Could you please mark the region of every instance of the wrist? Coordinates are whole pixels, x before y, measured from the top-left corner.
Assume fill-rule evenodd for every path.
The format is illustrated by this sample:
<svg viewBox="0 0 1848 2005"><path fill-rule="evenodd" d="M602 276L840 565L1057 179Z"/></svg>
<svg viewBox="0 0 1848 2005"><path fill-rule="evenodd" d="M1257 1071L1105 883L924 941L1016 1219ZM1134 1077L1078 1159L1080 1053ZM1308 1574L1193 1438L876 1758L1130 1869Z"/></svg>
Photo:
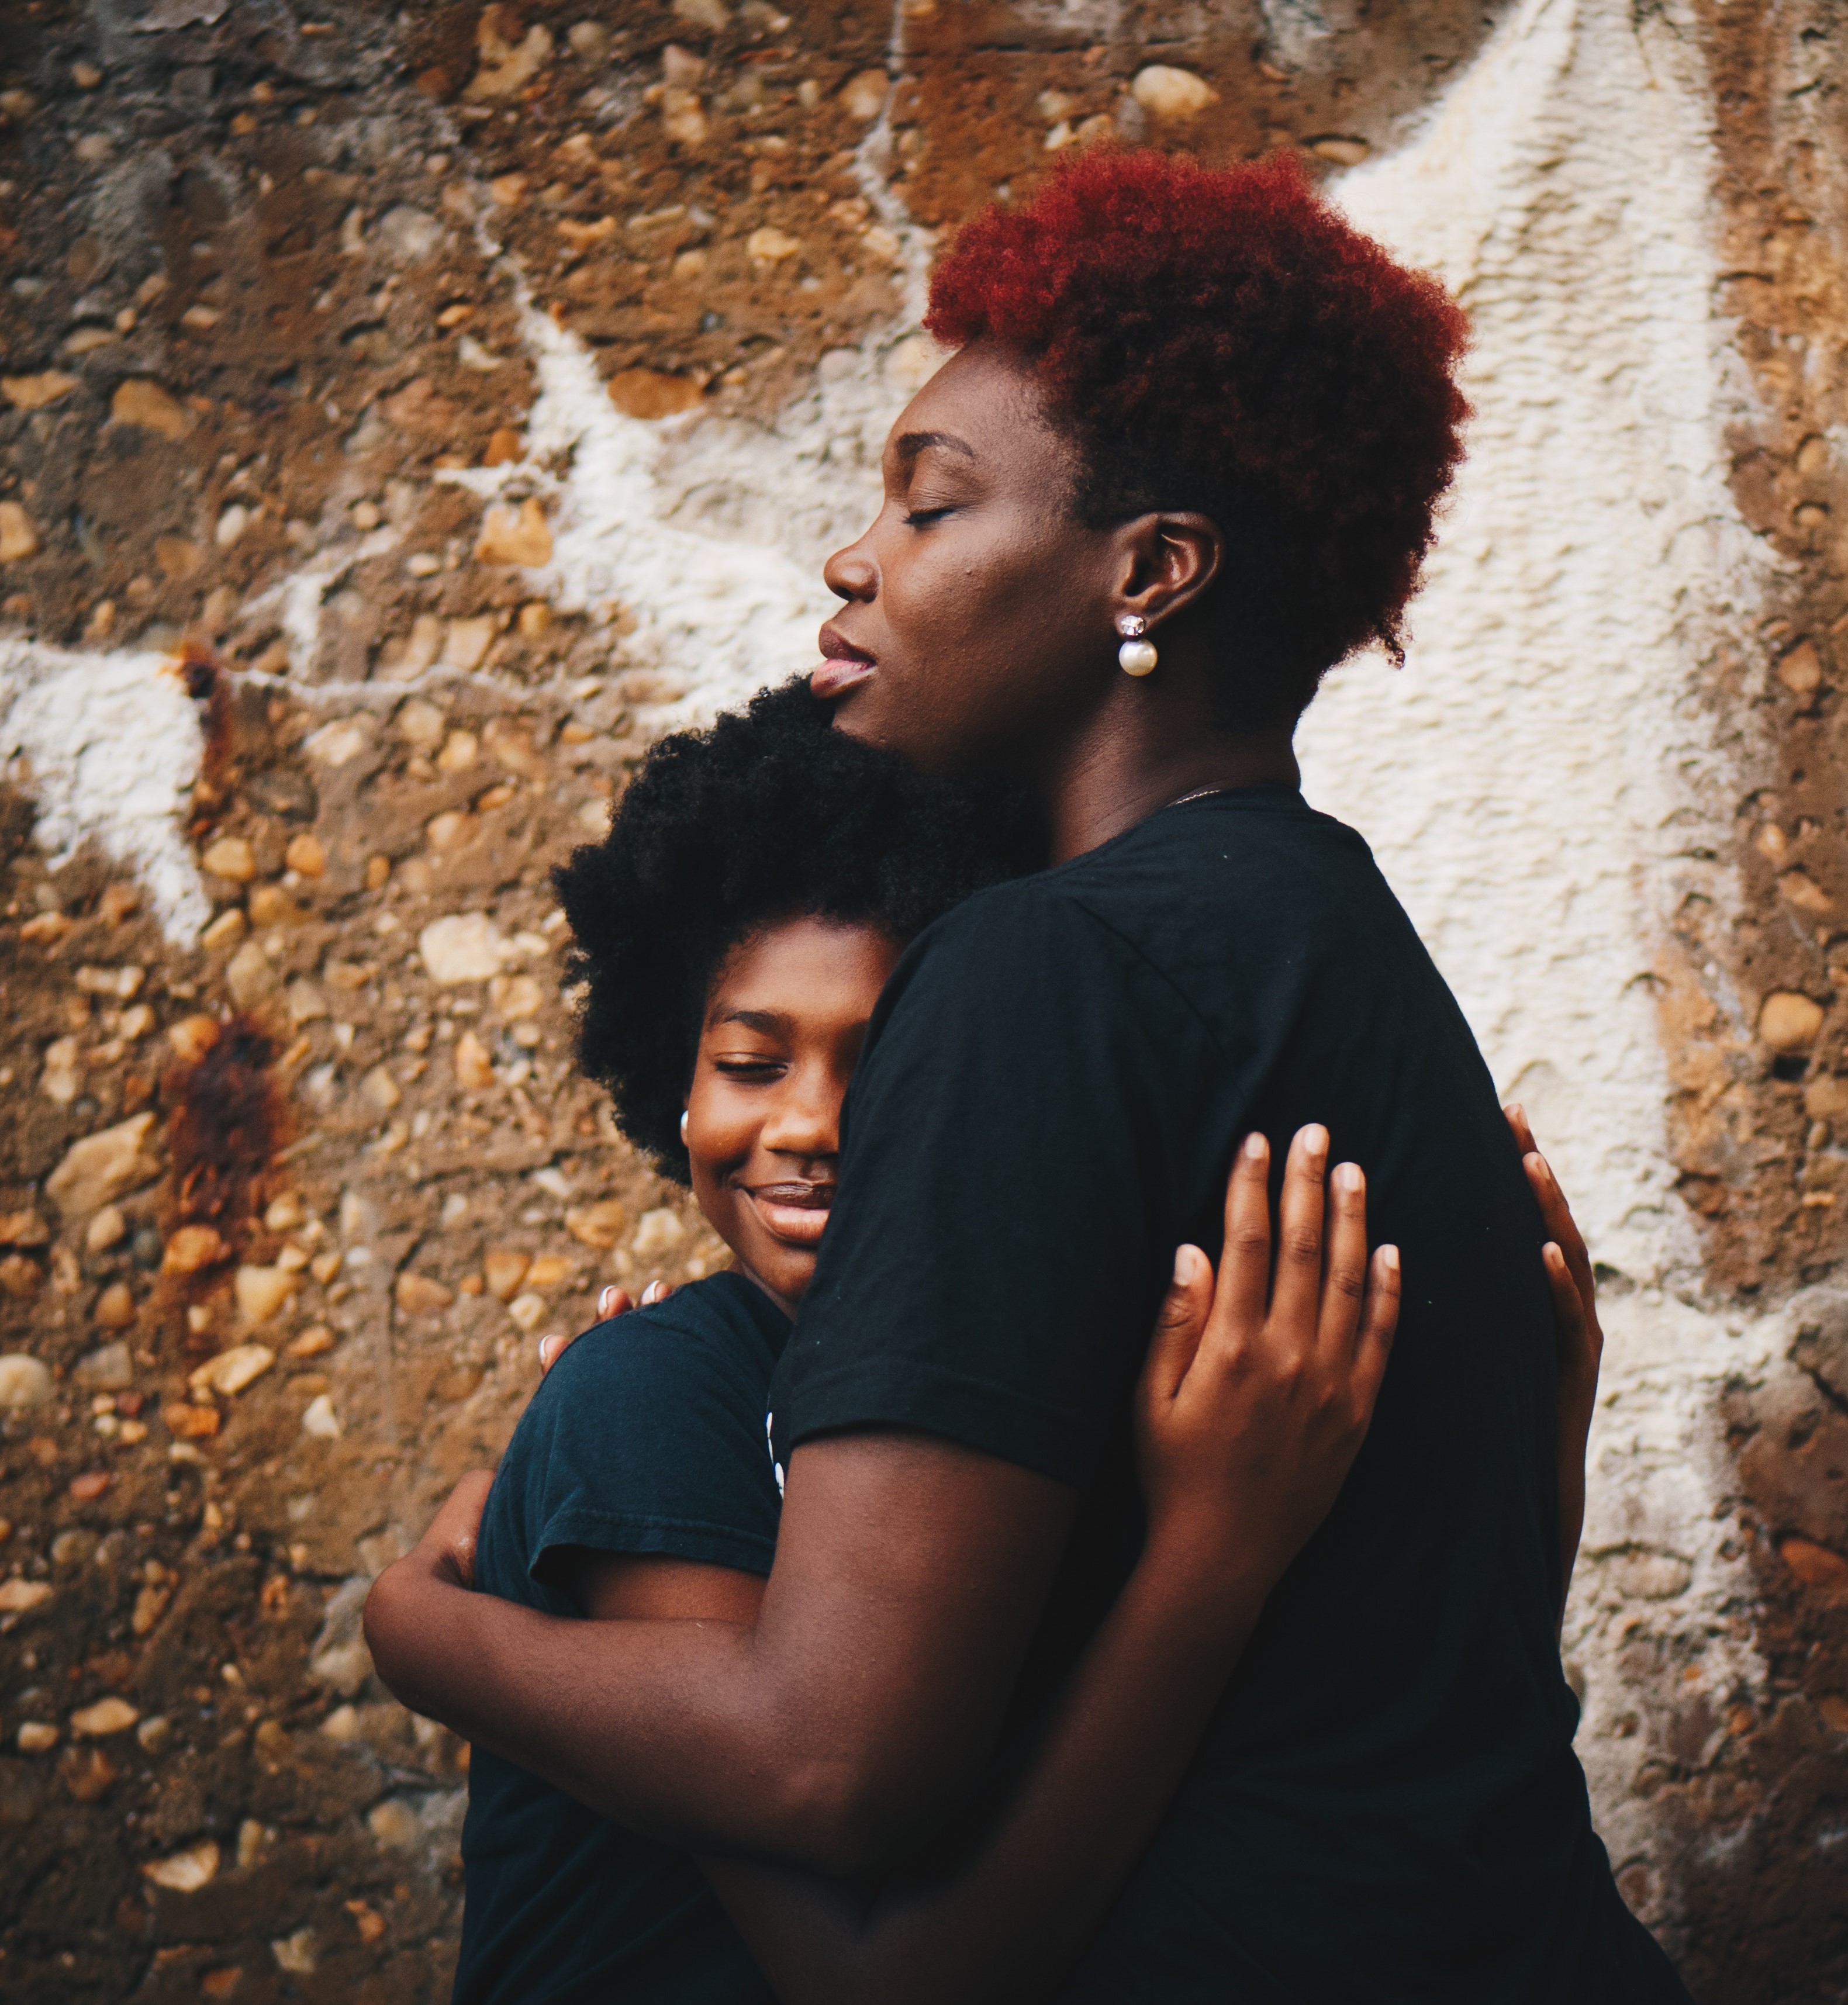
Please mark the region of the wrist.
<svg viewBox="0 0 1848 2005"><path fill-rule="evenodd" d="M1168 1630L1212 1643L1240 1644L1249 1633L1282 1568L1263 1564L1249 1547L1228 1540L1222 1521L1198 1526L1172 1516L1151 1525L1132 1583L1144 1612Z"/></svg>

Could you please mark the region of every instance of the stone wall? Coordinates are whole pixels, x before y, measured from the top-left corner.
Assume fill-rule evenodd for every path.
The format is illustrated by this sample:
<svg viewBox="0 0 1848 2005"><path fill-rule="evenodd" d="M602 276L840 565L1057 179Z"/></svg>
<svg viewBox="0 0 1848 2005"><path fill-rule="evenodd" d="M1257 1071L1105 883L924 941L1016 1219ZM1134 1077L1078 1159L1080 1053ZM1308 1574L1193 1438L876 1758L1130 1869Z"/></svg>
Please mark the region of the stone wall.
<svg viewBox="0 0 1848 2005"><path fill-rule="evenodd" d="M1586 1705L1581 1747L1622 1886L1709 2001L1836 2000L1848 1994L1840 1821L1848 1726L1848 1197L1843 673L1843 12L1829 0L1717 0L1134 4L1133 0L690 0L385 9L350 0L18 0L0 28L0 1989L23 2000L446 1996L466 1751L385 1698L357 1637L363 1589L462 1470L493 1459L532 1385L534 1335L581 1325L601 1282L703 1273L722 1251L571 1075L570 1003L546 873L591 831L650 736L810 660L822 557L869 512L883 430L933 360L915 321L937 236L1101 135L1230 157L1293 145L1363 225L1446 277L1474 316L1472 452L1401 674L1363 658L1335 677L1303 732L1309 792L1368 834L1465 1004L1498 1077L1531 1107L1604 1262L1611 1350L1567 1656Z"/></svg>

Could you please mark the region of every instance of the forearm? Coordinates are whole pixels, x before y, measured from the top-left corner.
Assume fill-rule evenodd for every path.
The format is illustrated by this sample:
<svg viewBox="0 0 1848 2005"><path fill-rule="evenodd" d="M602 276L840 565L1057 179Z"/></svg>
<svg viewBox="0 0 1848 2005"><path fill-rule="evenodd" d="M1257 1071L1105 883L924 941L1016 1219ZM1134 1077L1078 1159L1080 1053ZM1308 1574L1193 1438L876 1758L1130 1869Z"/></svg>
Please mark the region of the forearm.
<svg viewBox="0 0 1848 2005"><path fill-rule="evenodd" d="M792 1460L775 1562L754 1628L704 1621L581 1621L553 1618L464 1588L440 1519L414 1553L380 1577L367 1606L367 1633L381 1677L404 1702L517 1763L596 1811L634 1828L684 1845L737 1849L834 1873L884 1873L915 1854L963 1804L985 1766L1070 1520L1076 1493L1030 1472L920 1434L841 1435L799 1448Z"/></svg>
<svg viewBox="0 0 1848 2005"><path fill-rule="evenodd" d="M1220 1580L1203 1596L1198 1562L1168 1565L1151 1556L1139 1568L1070 1679L1028 1768L1014 1784L981 1838L931 1877L893 1884L869 1899L850 1888L747 1863L701 1862L784 2005L852 2005L875 1996L887 2005L940 2005L943 1998L1014 2005L1049 1994L1119 1896L1172 1800L1263 1603L1267 1582L1240 1589Z"/></svg>
<svg viewBox="0 0 1848 2005"><path fill-rule="evenodd" d="M824 1827L829 1792L807 1761L799 1719L788 1717L779 1682L760 1675L752 1629L715 1621L587 1621L558 1618L420 1573L408 1560L382 1578L367 1608L367 1635L381 1679L407 1706L523 1768L600 1814L666 1842L743 1846L795 1863L829 1864L834 1833Z"/></svg>

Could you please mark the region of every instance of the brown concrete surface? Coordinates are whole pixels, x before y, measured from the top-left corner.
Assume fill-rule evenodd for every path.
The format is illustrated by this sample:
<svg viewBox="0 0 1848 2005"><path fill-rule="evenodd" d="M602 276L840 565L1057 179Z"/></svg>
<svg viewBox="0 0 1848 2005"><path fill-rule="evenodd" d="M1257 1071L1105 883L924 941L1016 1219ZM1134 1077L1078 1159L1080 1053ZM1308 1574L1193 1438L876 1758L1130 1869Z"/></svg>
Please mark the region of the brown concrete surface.
<svg viewBox="0 0 1848 2005"><path fill-rule="evenodd" d="M522 461L535 384L519 291L588 345L619 409L644 420L692 408L762 426L806 391L821 357L903 325L905 255L863 171L868 132L900 219L941 233L1000 191L1024 195L1063 145L1114 136L1232 158L1290 144L1323 173L1391 148L1485 43L1502 11L1449 1L1055 5L1037 0L743 0L391 9L351 0L9 0L0 10L0 632L72 649L168 649L206 734L188 836L217 916L198 945L174 945L135 874L93 844L54 869L35 840L33 774L14 770L0 801L0 1353L36 1361L0 1426L0 1991L9 2000L439 1999L455 1953L464 1748L388 1701L356 1641L358 1596L457 1475L495 1456L534 1381L533 1336L582 1326L602 1280L697 1276L724 1256L689 1205L634 1158L571 1066L571 1015L546 873L607 813L660 693L612 625L552 605L524 574L551 550L543 486L485 542L483 498L442 473ZM1674 1153L1701 1229L1710 1301L1756 1305L1822 1287L1786 1364L1734 1386L1723 1416L1758 1598L1734 1612L1768 1667L1761 1701L1721 1716L1692 1704L1643 1776L1674 1894L1625 1883L1712 2005L1848 1997L1848 1313L1828 1294L1848 1234L1848 1021L1840 687L1848 647L1839 430L1847 329L1840 6L1831 0L1703 1L1689 20L1710 81L1726 320L1764 415L1730 441L1738 509L1786 562L1771 626L1713 642L1709 682L1743 897L1683 908L1659 983ZM331 552L351 559L305 650L272 589ZM1206 79L1213 99L1183 115L1133 84L1154 64ZM444 981L437 922L484 915L464 936L497 971ZM1640 1642L1631 1676L1666 1688L1682 1670ZM1809 998L1769 1044L1762 996Z"/></svg>

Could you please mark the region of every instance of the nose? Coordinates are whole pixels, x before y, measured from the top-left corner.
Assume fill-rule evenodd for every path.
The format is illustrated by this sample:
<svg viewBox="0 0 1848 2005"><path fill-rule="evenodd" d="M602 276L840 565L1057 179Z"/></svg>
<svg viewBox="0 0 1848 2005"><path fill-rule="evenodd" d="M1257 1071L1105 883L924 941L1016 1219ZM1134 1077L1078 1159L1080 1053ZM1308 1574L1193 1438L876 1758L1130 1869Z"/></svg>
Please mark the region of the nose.
<svg viewBox="0 0 1848 2005"><path fill-rule="evenodd" d="M792 1072L767 1116L760 1133L761 1146L771 1151L810 1161L834 1157L838 1152L838 1118L842 1088L838 1082L819 1077L808 1078Z"/></svg>
<svg viewBox="0 0 1848 2005"><path fill-rule="evenodd" d="M824 581L829 589L843 601L870 602L877 596L879 581L877 567L866 547L867 539L864 536L830 557L824 567Z"/></svg>

